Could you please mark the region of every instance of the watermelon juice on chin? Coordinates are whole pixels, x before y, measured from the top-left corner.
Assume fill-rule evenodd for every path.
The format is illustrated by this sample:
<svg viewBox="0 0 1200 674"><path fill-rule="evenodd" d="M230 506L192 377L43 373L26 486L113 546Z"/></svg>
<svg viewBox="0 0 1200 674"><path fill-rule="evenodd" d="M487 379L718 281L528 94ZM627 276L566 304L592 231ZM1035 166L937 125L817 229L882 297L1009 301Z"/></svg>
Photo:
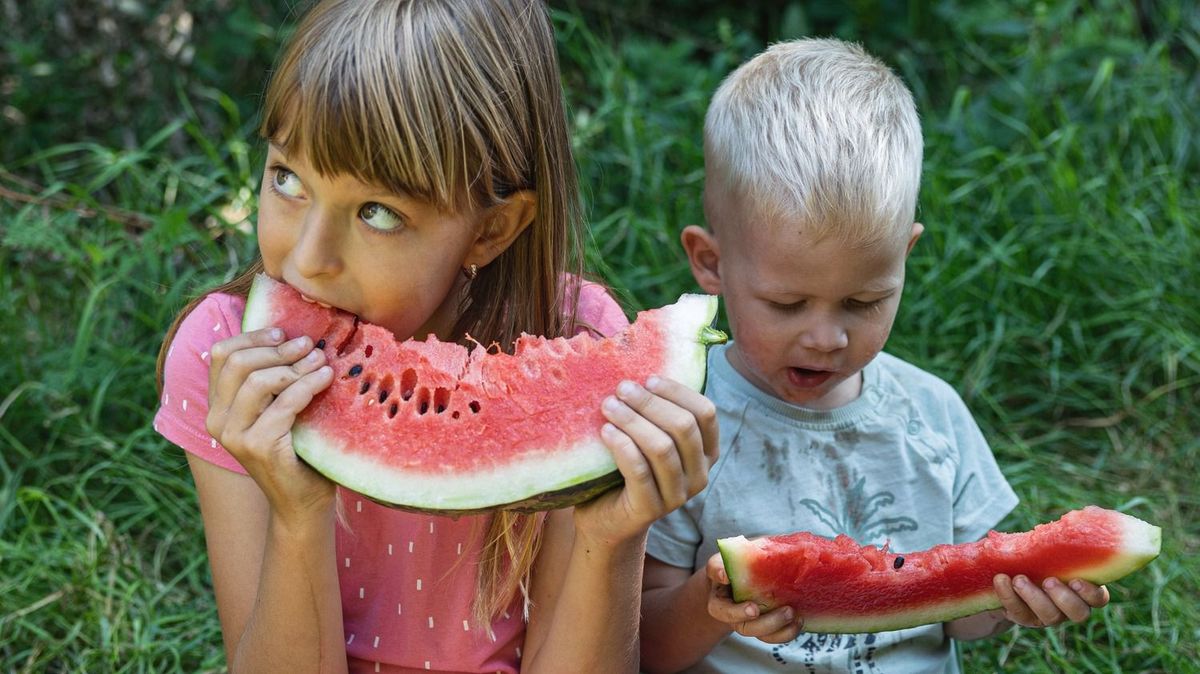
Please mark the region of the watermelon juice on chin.
<svg viewBox="0 0 1200 674"><path fill-rule="evenodd" d="M293 425L293 445L298 456L331 480L383 504L404 509L451 514L503 508L524 511L554 509L586 501L622 482L610 452L600 439L602 401L623 380L643 381L656 374L699 391L704 386L707 345L725 341L725 335L710 327L717 310L717 296L684 294L675 304L640 313L632 325L607 339L585 335L552 339L522 335L509 355L434 339L397 341L387 329L358 320L354 315L302 296L297 290L262 273L255 280L248 297L242 326L244 332L270 326L283 328L289 339L307 334L323 352L334 373L333 384L315 397Z"/></svg>

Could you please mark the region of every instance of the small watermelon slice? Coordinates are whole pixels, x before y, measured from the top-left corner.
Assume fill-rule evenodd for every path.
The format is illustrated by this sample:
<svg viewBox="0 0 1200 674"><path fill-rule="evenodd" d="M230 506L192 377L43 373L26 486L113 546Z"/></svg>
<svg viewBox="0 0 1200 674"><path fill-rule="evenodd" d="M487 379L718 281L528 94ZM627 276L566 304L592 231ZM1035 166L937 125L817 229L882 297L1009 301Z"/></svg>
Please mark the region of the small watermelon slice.
<svg viewBox="0 0 1200 674"><path fill-rule="evenodd" d="M292 429L295 453L331 480L386 505L417 511L457 514L501 508L523 511L552 509L582 502L622 482L610 452L600 440L601 403L624 378L642 382L655 373L700 391L705 377L707 344L724 341L725 335L709 327L717 310L716 296L684 295L673 305L640 313L634 325L604 340L589 335L552 339L522 335L511 354L429 339L397 341L388 330L359 320L354 315L308 301L290 286L260 273L250 290L243 321L243 331L277 325L291 338L307 334L324 352L335 379L298 417Z"/></svg>
<svg viewBox="0 0 1200 674"><path fill-rule="evenodd" d="M1160 553L1161 529L1132 516L1090 505L1081 510L1071 511L1058 520L1021 533L990 532L982 541L952 545L939 545L925 551L897 554L872 546L860 546L844 534L832 540L806 532L748 540L742 536L718 540L718 545L736 602L752 600L767 609L789 604L803 620L804 631L823 633L859 633L885 631L945 621L1001 606L992 586L995 574L1025 575L1038 584L1050 576L1066 581L1077 578L1100 584L1114 581L1146 565Z"/></svg>

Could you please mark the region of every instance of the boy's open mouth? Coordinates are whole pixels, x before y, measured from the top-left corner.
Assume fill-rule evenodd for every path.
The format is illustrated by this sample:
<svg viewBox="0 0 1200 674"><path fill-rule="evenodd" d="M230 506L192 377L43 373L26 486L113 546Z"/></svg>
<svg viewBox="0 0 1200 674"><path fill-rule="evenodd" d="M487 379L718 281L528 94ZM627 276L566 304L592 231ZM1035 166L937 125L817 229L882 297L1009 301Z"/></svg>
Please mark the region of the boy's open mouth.
<svg viewBox="0 0 1200 674"><path fill-rule="evenodd" d="M788 368L788 378L790 383L795 386L801 388L811 388L816 387L826 382L835 373L831 371L810 369L795 367Z"/></svg>

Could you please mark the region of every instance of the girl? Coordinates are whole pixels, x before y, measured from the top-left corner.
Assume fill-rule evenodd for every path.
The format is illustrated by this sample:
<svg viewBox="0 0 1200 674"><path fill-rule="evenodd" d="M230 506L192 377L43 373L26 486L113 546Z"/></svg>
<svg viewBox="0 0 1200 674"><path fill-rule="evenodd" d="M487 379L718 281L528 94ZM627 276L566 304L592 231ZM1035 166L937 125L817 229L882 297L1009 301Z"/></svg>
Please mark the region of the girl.
<svg viewBox="0 0 1200 674"><path fill-rule="evenodd" d="M537 0L335 0L317 5L301 22L267 88L261 135L270 143L259 203L258 239L261 258L248 273L192 304L173 328L159 362L164 394L155 426L163 435L184 448L197 487L226 652L232 672L367 671L635 671L642 553L648 525L703 488L716 445L713 407L702 396L670 381L626 382L604 404L604 438L626 480L624 487L574 509L534 517L508 513L451 519L389 510L332 485L295 458L288 433L295 417L333 377L309 338L284 341L275 329L238 334L248 281L259 270L293 285L314 301L338 306L406 337L474 338L507 347L519 333L572 334L577 324L605 334L622 326L625 318L602 290L567 272L568 260L578 261L576 184L551 28Z"/></svg>

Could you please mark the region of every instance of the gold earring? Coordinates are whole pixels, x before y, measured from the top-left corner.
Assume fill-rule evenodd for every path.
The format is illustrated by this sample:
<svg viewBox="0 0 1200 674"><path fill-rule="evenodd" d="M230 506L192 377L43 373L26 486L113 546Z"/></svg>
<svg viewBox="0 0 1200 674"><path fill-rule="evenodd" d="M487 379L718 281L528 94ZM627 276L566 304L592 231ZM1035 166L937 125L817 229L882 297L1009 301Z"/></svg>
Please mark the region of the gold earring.
<svg viewBox="0 0 1200 674"><path fill-rule="evenodd" d="M477 265L472 263L469 266L462 269L462 272L465 278L470 281L475 279L478 273L478 269Z"/></svg>

